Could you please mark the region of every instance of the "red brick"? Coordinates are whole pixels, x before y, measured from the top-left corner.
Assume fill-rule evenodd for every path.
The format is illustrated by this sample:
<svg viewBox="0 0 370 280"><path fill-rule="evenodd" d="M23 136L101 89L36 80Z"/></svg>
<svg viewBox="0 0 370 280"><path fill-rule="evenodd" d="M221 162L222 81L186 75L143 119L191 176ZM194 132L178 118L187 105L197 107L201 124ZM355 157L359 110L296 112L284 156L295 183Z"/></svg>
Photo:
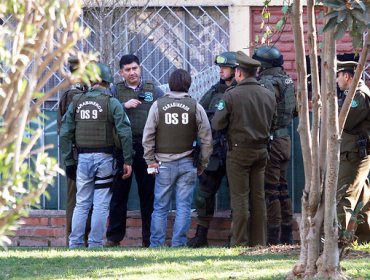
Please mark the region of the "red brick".
<svg viewBox="0 0 370 280"><path fill-rule="evenodd" d="M216 228L221 230L222 229L229 229L231 225L231 221L230 219L220 218L214 218L210 224L210 228Z"/></svg>
<svg viewBox="0 0 370 280"><path fill-rule="evenodd" d="M35 227L31 227L21 228L17 230L17 235L22 236L29 236L34 237L38 236L49 237L58 237L65 236L65 229L63 228L54 228L43 226L39 226Z"/></svg>
<svg viewBox="0 0 370 280"><path fill-rule="evenodd" d="M23 219L24 225L49 225L49 218L47 217L28 217Z"/></svg>
<svg viewBox="0 0 370 280"><path fill-rule="evenodd" d="M49 245L49 241L47 239L43 239L27 238L23 238L19 240L19 246L32 247L48 247Z"/></svg>
<svg viewBox="0 0 370 280"><path fill-rule="evenodd" d="M208 232L208 239L221 240L227 240L227 239L230 234L230 230L224 230L214 229L210 228Z"/></svg>
<svg viewBox="0 0 370 280"><path fill-rule="evenodd" d="M57 238L51 238L50 241L50 246L53 247L67 247L66 240L66 238L64 237L59 237Z"/></svg>
<svg viewBox="0 0 370 280"><path fill-rule="evenodd" d="M54 217L50 218L50 224L53 226L65 226L66 224L66 218L64 217Z"/></svg>
<svg viewBox="0 0 370 280"><path fill-rule="evenodd" d="M56 247L61 246L65 246L65 231L64 227L36 226L28 225L24 225L16 232L16 236L10 237L13 243L9 246L23 246L44 247L51 246ZM218 211L210 224L209 236L209 246L223 246L226 242L228 238L231 221L230 218L230 210ZM129 212L129 217L127 223L127 235L121 243L121 246L136 247L141 247L142 242L141 237L141 227L128 226L131 224L137 224L138 221L141 226L141 221L139 218L138 211L134 211L134 213ZM166 240L166 244L171 245L172 229L174 221L174 213L171 214L168 220L168 226ZM195 233L197 224L196 213L192 213L192 219L191 228L188 233L189 238L193 237ZM295 240L299 239L298 225L295 221L293 224L293 236ZM300 214L295 214L293 218L299 220ZM43 218L48 218L47 213L43 213ZM52 218L59 218L59 214L57 217L52 215ZM44 236L46 234L50 237Z"/></svg>
<svg viewBox="0 0 370 280"><path fill-rule="evenodd" d="M141 230L141 226L140 228L138 227L132 228L134 227L127 227L126 232L126 237L129 238L140 238L142 237Z"/></svg>
<svg viewBox="0 0 370 280"><path fill-rule="evenodd" d="M139 239L126 239L126 238L122 241L121 242L121 246L128 247L140 247L142 246L142 242L141 238Z"/></svg>
<svg viewBox="0 0 370 280"><path fill-rule="evenodd" d="M128 218L126 224L127 227L140 227L141 229L142 223L142 222L140 218Z"/></svg>

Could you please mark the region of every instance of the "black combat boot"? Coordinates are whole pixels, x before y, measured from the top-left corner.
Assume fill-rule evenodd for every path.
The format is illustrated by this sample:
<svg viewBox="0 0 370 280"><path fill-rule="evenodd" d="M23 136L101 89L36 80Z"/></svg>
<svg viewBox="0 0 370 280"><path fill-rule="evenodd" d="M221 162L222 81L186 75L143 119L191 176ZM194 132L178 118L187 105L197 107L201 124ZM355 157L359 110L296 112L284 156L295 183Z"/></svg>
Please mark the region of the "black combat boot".
<svg viewBox="0 0 370 280"><path fill-rule="evenodd" d="M286 244L290 245L293 244L292 229L292 225L281 225L281 236L280 241L282 244Z"/></svg>
<svg viewBox="0 0 370 280"><path fill-rule="evenodd" d="M194 237L188 240L187 245L190 248L195 248L208 247L207 235L208 233L208 228L198 225L197 228L196 233Z"/></svg>
<svg viewBox="0 0 370 280"><path fill-rule="evenodd" d="M267 230L267 244L270 245L276 245L280 243L280 226L274 225L268 225Z"/></svg>

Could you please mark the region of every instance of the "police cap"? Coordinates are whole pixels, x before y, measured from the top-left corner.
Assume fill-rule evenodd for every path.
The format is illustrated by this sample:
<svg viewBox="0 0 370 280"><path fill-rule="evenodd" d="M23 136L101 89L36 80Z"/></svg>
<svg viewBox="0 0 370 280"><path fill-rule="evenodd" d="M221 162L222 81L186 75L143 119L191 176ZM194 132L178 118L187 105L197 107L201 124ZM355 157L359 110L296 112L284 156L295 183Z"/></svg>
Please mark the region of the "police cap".
<svg viewBox="0 0 370 280"><path fill-rule="evenodd" d="M337 61L337 72L347 71L348 72L354 73L357 67L358 63L355 61Z"/></svg>
<svg viewBox="0 0 370 280"><path fill-rule="evenodd" d="M242 68L256 68L260 66L261 64L260 62L250 57L243 52L241 51L237 51L236 53L236 57L237 65Z"/></svg>

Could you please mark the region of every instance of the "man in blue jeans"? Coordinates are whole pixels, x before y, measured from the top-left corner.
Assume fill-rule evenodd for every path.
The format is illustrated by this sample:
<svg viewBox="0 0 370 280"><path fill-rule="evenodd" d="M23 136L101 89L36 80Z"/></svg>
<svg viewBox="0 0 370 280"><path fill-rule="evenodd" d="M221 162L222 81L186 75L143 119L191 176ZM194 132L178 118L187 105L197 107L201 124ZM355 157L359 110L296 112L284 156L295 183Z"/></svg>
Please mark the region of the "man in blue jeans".
<svg viewBox="0 0 370 280"><path fill-rule="evenodd" d="M107 65L99 63L101 82L92 82L92 87L88 92L75 95L63 118L60 133L61 152L66 168L66 174L77 171L76 182L77 191L76 196L76 205L74 209L72 221L72 231L69 237L69 249L84 247L84 238L87 217L92 205L94 205L91 220L91 229L88 239L88 248L97 248L102 247L111 197L112 195L110 190L113 180L113 148L120 142L125 162L123 166L122 178L127 180L131 175L132 153L132 137L130 123L119 101L109 94L108 88L113 79L110 69ZM75 143L78 154L78 166L73 158L72 143ZM114 140L117 134L119 141Z"/></svg>
<svg viewBox="0 0 370 280"><path fill-rule="evenodd" d="M151 224L150 248L164 246L166 235L167 221L172 193L176 192L176 216L173 228L172 247L186 246L187 240L187 233L190 227L191 217L191 205L197 177L201 174L206 167L212 151L212 135L210 125L205 111L188 93L191 83L191 75L186 71L178 68L170 75L169 84L170 91L153 103L148 116L143 135L144 157L148 166L148 172L155 174L154 205ZM194 161L194 150L193 143L197 138L200 143L200 161Z"/></svg>

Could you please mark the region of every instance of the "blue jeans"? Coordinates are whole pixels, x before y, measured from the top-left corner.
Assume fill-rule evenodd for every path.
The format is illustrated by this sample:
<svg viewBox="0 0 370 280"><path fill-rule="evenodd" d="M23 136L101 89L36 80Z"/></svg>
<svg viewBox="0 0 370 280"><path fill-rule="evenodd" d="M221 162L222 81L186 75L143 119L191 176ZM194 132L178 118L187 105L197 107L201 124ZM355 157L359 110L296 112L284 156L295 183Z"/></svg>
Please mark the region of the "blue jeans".
<svg viewBox="0 0 370 280"><path fill-rule="evenodd" d="M173 191L176 191L176 211L175 222L173 228L172 247L186 246L187 240L187 233L190 227L191 219L191 207L197 176L197 171L193 164L193 159L188 157L175 161L162 163L156 176L154 194L154 210L152 215L151 228L150 247L155 247L164 246L167 227L167 219L170 208L170 202Z"/></svg>
<svg viewBox="0 0 370 280"><path fill-rule="evenodd" d="M91 230L88 239L88 248L97 248L103 246L103 239L106 228L107 219L111 197L110 187L113 180L113 158L111 154L99 153L85 153L78 156L78 162L76 184L77 189L76 200L76 205L73 213L72 224L72 231L69 238L69 248L76 248L83 247L84 243L83 239L85 231L87 217L90 209L93 204L93 210L91 220Z"/></svg>

